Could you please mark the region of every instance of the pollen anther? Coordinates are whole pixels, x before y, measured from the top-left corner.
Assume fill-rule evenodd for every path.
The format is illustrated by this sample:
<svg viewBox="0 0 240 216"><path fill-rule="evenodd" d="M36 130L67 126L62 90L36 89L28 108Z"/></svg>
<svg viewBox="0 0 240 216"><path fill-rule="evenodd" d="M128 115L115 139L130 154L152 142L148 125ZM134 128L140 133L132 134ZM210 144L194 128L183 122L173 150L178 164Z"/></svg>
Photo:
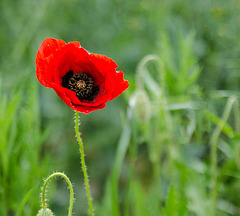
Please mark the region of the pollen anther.
<svg viewBox="0 0 240 216"><path fill-rule="evenodd" d="M76 92L76 96L80 99L79 100L85 99L84 100L92 101L97 95L99 91L99 87L98 86L94 86L94 81L92 77L89 74L85 73L77 73L73 74L73 71L69 71L62 79L62 86Z"/></svg>
<svg viewBox="0 0 240 216"><path fill-rule="evenodd" d="M86 86L86 84L84 80L80 80L76 82L76 86L80 89L81 88L85 88Z"/></svg>

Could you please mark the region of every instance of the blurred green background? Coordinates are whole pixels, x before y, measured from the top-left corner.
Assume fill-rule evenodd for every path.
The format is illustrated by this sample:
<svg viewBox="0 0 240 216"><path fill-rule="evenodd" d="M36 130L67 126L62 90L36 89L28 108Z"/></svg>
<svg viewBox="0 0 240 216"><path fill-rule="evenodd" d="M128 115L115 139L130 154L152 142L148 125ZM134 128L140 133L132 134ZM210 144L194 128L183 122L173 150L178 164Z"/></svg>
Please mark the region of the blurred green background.
<svg viewBox="0 0 240 216"><path fill-rule="evenodd" d="M36 215L40 207L40 189L44 179L54 171L64 171L74 184L75 199L73 212L77 215L87 216L87 203L80 164L78 146L75 139L73 118L75 113L62 102L53 90L45 88L39 84L35 74L35 61L36 53L42 41L49 37L71 41L78 41L88 52L103 54L115 60L131 85L125 93L113 101L109 102L104 110L99 110L87 115L81 114L81 131L84 144L96 216L131 216L161 215L170 216L221 216L240 215L240 119L239 115L240 63L240 30L239 26L240 14L240 1L236 0L130 0L40 0L0 0L0 171L0 215ZM64 180L60 179L49 185L49 206L56 215L67 215L69 193Z"/></svg>

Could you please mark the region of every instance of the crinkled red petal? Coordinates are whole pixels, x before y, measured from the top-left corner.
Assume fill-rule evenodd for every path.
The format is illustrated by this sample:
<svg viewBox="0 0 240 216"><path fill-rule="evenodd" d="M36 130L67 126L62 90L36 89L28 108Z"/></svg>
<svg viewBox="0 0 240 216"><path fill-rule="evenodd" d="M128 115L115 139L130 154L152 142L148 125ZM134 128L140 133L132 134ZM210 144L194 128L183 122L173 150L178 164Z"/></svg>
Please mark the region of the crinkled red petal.
<svg viewBox="0 0 240 216"><path fill-rule="evenodd" d="M123 77L123 72L117 72L115 68L117 67L117 64L111 59L106 57L106 56L95 54L90 54L91 59L98 69L99 72L104 75L105 79L101 86L100 84L100 88L103 91L98 93L100 94L95 98L96 102L93 104L95 105L99 104L104 103L115 98L128 88L129 84L128 81L124 80Z"/></svg>
<svg viewBox="0 0 240 216"><path fill-rule="evenodd" d="M105 103L97 106L87 106L87 103L81 103L79 100L76 96L75 92L74 92L59 85L52 83L51 88L53 88L58 95L68 106L77 111L80 112L87 114L92 111L99 110L97 109L102 109L105 107Z"/></svg>
<svg viewBox="0 0 240 216"><path fill-rule="evenodd" d="M116 84L114 89L113 90L112 95L112 99L116 98L117 97L125 91L129 86L129 85L128 81L124 80L124 73L121 71L117 71L115 75L115 81L114 81Z"/></svg>
<svg viewBox="0 0 240 216"><path fill-rule="evenodd" d="M49 38L43 41L38 51L36 61L37 72L37 77L40 83L45 86L54 89L59 96L68 106L77 111L85 113L88 113L95 110L104 108L106 102L113 99L121 94L129 85L128 81L124 80L122 71L117 72L116 70L117 64L111 59L103 55L93 54L89 54L85 49L81 48L79 42L71 42L67 44L63 41ZM99 92L93 101L81 100L77 99L76 93L62 86L62 79L66 73L71 70L75 73L87 73L93 77L95 86L99 85Z"/></svg>
<svg viewBox="0 0 240 216"><path fill-rule="evenodd" d="M47 38L42 43L37 53L36 60L36 74L38 79L40 83L46 87L50 87L49 83L53 81L53 77L55 74L55 70L54 66L56 62L57 59L55 59L58 53L62 53L60 51L65 47L67 46L71 47L80 48L80 43L75 41L76 42L71 42L66 45L66 44L63 40L59 39ZM59 62L62 59L58 59Z"/></svg>

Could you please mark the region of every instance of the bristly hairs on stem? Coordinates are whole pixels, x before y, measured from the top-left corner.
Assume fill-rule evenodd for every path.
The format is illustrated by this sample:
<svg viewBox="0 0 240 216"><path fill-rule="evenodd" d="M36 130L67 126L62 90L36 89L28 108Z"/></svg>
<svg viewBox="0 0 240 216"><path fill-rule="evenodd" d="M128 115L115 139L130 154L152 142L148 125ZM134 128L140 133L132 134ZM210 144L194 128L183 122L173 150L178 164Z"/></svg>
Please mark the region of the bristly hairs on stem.
<svg viewBox="0 0 240 216"><path fill-rule="evenodd" d="M84 147L83 144L79 131L80 120L79 119L79 114L76 110L75 112L75 131L78 144L79 144L80 156L84 178L86 193L88 201L89 206L89 210L90 216L94 216L94 212L93 208L91 195L90 190L90 186L88 178L87 169L87 167L85 161Z"/></svg>
<svg viewBox="0 0 240 216"><path fill-rule="evenodd" d="M69 207L68 212L68 216L72 216L72 211L73 207L74 197L73 187L71 182L67 176L63 173L59 172L54 172L56 173L51 174L48 178L44 180L44 183L42 188L41 199L41 205L42 209L39 211L38 216L44 215L49 216L47 215L52 216L53 214L50 209L47 208L47 198L46 200L47 193L46 195L48 184L52 179L57 177L59 176L65 179L68 185L68 186L70 193Z"/></svg>

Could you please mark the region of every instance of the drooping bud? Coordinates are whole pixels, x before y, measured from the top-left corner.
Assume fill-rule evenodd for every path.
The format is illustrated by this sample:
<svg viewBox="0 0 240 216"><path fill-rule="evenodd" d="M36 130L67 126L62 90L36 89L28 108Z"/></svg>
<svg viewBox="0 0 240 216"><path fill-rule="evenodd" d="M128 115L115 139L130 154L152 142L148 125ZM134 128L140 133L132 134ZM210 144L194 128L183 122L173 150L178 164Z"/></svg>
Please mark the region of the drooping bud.
<svg viewBox="0 0 240 216"><path fill-rule="evenodd" d="M149 98L147 94L144 90L137 90L134 95L135 99L135 104L134 109L135 115L140 124L145 124L149 121L151 113L151 105Z"/></svg>
<svg viewBox="0 0 240 216"><path fill-rule="evenodd" d="M43 208L38 212L37 216L54 216L54 213L48 208Z"/></svg>

